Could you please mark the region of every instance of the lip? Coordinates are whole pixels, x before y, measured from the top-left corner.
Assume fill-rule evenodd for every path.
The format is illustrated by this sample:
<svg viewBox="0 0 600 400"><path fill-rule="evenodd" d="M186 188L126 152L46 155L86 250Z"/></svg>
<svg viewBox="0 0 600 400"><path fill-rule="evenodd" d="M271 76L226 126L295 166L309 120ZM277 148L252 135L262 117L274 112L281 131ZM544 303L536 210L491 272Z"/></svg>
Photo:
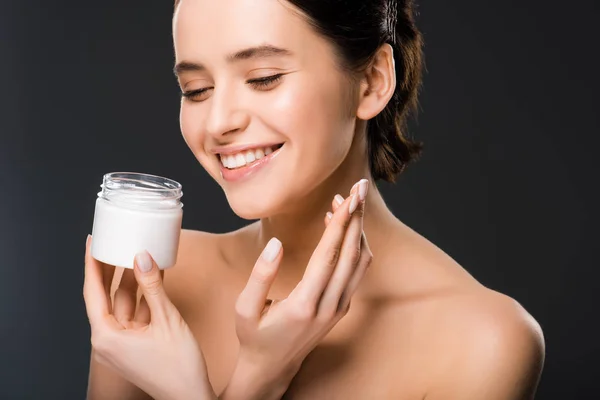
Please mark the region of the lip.
<svg viewBox="0 0 600 400"><path fill-rule="evenodd" d="M216 155L229 155L249 150L261 149L276 146L284 144L281 142L271 142L273 143L255 144L250 144L231 146L226 146L216 147L210 150L210 152Z"/></svg>
<svg viewBox="0 0 600 400"><path fill-rule="evenodd" d="M251 165L231 170L224 167L220 160L218 160L220 167L221 175L225 181L232 182L237 182L247 178L253 175L257 172L262 169L280 154L281 150L284 146L283 144L282 146L273 152L254 162ZM228 154L226 153L219 153L222 154Z"/></svg>

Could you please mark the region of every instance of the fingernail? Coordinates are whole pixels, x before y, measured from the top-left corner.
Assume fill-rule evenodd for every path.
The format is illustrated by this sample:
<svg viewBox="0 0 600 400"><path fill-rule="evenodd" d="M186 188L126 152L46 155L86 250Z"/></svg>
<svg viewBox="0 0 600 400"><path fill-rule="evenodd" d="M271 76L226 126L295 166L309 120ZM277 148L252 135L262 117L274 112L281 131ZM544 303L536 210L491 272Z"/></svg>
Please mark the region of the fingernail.
<svg viewBox="0 0 600 400"><path fill-rule="evenodd" d="M333 214L331 212L327 212L326 214L329 220L330 219L331 221Z"/></svg>
<svg viewBox="0 0 600 400"><path fill-rule="evenodd" d="M338 206L342 204L344 200L344 199L341 195L337 194L336 194L334 198Z"/></svg>
<svg viewBox="0 0 600 400"><path fill-rule="evenodd" d="M352 198L349 207L349 214L353 214L353 213L356 209L358 205L358 196L355 192L352 196Z"/></svg>
<svg viewBox="0 0 600 400"><path fill-rule="evenodd" d="M366 197L368 190L368 180L366 179L364 179L359 182L358 192L360 200L363 201L367 198Z"/></svg>
<svg viewBox="0 0 600 400"><path fill-rule="evenodd" d="M135 257L136 263L139 269L143 272L149 272L152 268L152 261L149 254L145 251L144 252L138 253Z"/></svg>
<svg viewBox="0 0 600 400"><path fill-rule="evenodd" d="M271 238L270 240L264 249L262 253L262 257L265 261L270 262L268 263L273 262L278 255L281 249L282 245L280 241L276 238Z"/></svg>

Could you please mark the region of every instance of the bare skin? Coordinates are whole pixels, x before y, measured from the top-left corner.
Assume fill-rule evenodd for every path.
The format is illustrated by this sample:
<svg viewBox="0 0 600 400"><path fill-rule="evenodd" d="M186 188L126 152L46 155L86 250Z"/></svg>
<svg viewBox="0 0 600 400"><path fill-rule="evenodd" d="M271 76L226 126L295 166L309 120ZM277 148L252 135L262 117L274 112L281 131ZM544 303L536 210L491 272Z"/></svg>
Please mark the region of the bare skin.
<svg viewBox="0 0 600 400"><path fill-rule="evenodd" d="M368 210L365 214L365 232L375 256L368 273L353 298L350 311L309 355L283 398L290 399L356 399L379 398L410 399L478 398L493 393L499 399L525 399L533 397L543 362L543 337L537 323L514 300L484 287L441 250L389 214L381 224L376 222ZM258 222L231 233L219 235L186 230L182 233L178 265L165 272L165 290L192 330L204 353L211 383L216 393L220 393L228 383L235 366L239 344L235 332L235 302L246 283L261 247L256 245L261 226ZM297 283L297 270L288 264L281 267L269 298L284 299ZM121 385L120 394L130 391L132 398L148 398L140 390L123 381L96 363L97 380Z"/></svg>
<svg viewBox="0 0 600 400"><path fill-rule="evenodd" d="M174 39L178 79L183 92L193 93L182 100L180 118L183 137L197 160L222 188L233 211L242 218L259 220L237 231L220 235L194 231L182 232L177 266L165 271L164 285L166 293L192 331L204 354L213 391L219 395L228 384L237 362L239 345L235 322L235 302L247 283L254 265L269 239L276 236L283 244L283 255L269 298L284 299L301 280L311 255L323 235L325 213L336 207L332 200L336 192L346 196L354 183L365 177L371 181L364 217L364 232L373 255L371 266L353 297L350 310L307 357L286 391L285 399L421 399L512 400L532 398L542 369L545 347L540 327L530 315L512 299L482 286L448 255L398 220L389 210L371 178L366 149L366 124L384 109L395 90L394 56L390 46L382 46L354 90L348 91L348 82L336 65L331 46L281 0L182 0L174 17ZM224 178L217 153L232 146L283 143L279 156L251 178L236 182ZM145 399L149 396L92 358L88 395L90 399ZM248 57L232 62L229 54L267 43L289 50L291 54ZM251 82L278 73L284 76L265 87ZM117 287L121 270L117 270L112 290Z"/></svg>
<svg viewBox="0 0 600 400"><path fill-rule="evenodd" d="M398 221L391 221L395 228L378 232L366 230L366 236L389 235L389 240L400 244L386 247L386 243L370 241L376 257L353 300L350 311L309 356L292 382L284 398L303 399L364 399L371 398L424 399L428 395L450 392L457 385L470 384L462 379L463 370L455 367L464 362L463 357L474 342L488 353L480 355L483 364L503 348L517 348L524 345L532 354L522 354L529 362L513 373L529 376L516 391L524 396L507 398L528 398L533 394L541 368L542 346L541 331L533 319L512 299L483 287L450 258L431 243ZM237 296L244 286L259 250L251 245L260 226L255 224L224 236L188 231L183 234L182 263L166 273L165 284L171 298L195 333L205 355L212 385L217 393L226 385L235 365L238 343L235 335L234 306ZM283 268L271 292L273 298L285 298L297 282ZM494 350L493 337L485 338L492 329L507 341Z"/></svg>

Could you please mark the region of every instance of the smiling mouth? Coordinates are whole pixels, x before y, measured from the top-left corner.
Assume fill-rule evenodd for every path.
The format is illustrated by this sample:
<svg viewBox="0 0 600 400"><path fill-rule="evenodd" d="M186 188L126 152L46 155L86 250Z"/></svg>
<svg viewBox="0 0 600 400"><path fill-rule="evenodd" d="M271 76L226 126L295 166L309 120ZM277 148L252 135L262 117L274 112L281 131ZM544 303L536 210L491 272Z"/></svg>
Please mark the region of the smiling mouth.
<svg viewBox="0 0 600 400"><path fill-rule="evenodd" d="M242 151L234 154L224 155L219 154L218 157L223 167L229 170L242 169L240 168L249 167L263 158L279 150L283 145L283 143L273 146Z"/></svg>

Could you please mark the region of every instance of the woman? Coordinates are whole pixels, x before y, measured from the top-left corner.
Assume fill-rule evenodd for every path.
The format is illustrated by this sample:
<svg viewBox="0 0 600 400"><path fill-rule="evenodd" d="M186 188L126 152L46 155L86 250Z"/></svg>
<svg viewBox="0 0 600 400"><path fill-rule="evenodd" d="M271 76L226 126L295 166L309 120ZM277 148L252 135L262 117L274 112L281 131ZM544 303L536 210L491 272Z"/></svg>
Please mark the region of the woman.
<svg viewBox="0 0 600 400"><path fill-rule="evenodd" d="M482 286L446 254L393 216L373 183L380 179L391 181L419 154L420 146L403 135L407 114L415 107L421 76L421 36L414 23L412 0L343 1L326 0L183 0L175 4L173 28L177 78L183 94L180 118L182 134L195 157L223 189L235 214L258 221L227 235L183 230L177 266L166 271L164 280L147 253L136 256L136 268L113 278L114 268L100 263L86 253L85 299L92 330L93 353L88 390L88 399L200 399L215 398L228 399L532 399L543 366L544 346L542 332L533 318L516 301Z"/></svg>

